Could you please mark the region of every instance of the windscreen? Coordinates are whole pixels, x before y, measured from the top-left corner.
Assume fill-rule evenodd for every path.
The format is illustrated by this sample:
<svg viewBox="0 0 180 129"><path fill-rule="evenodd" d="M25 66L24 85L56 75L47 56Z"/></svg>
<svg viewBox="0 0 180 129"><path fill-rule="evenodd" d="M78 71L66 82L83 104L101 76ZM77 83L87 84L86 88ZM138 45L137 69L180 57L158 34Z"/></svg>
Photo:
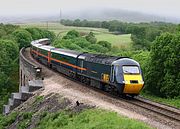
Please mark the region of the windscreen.
<svg viewBox="0 0 180 129"><path fill-rule="evenodd" d="M136 66L123 66L123 73L128 74L138 74L139 72L139 68Z"/></svg>

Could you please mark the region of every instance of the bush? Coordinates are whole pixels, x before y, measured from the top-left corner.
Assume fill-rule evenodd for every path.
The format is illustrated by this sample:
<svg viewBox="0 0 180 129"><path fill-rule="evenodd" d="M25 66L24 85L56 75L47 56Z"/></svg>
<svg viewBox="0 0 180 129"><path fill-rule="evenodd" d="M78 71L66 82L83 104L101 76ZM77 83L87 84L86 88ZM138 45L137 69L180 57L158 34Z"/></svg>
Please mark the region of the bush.
<svg viewBox="0 0 180 129"><path fill-rule="evenodd" d="M93 44L97 42L97 39L95 37L93 32L90 32L86 37L85 36L86 40Z"/></svg>
<svg viewBox="0 0 180 129"><path fill-rule="evenodd" d="M39 29L35 28L26 28L26 29L31 35L33 40L41 39L42 38L41 31L40 33Z"/></svg>
<svg viewBox="0 0 180 129"><path fill-rule="evenodd" d="M100 41L96 44L98 44L108 49L109 50L111 50L111 43L110 43L106 41Z"/></svg>
<svg viewBox="0 0 180 129"><path fill-rule="evenodd" d="M67 35L62 38L65 39L73 39L79 37L80 37L79 31L78 33L76 30L72 30L70 31L66 34Z"/></svg>
<svg viewBox="0 0 180 129"><path fill-rule="evenodd" d="M147 80L146 85L147 83L146 89L151 92L159 96L165 97L169 97L174 98L172 97L180 96L180 72L178 72L180 69L179 65L180 63L179 57L180 55L180 34L175 34L165 33L156 39L151 50L150 57L149 66L147 76Z"/></svg>
<svg viewBox="0 0 180 129"><path fill-rule="evenodd" d="M98 53L99 52L100 53L104 53L108 52L108 49L98 44L92 44L87 48L90 50L92 50Z"/></svg>
<svg viewBox="0 0 180 129"><path fill-rule="evenodd" d="M25 47L29 46L32 40L31 34L26 30L20 29L16 30L11 34L15 37L15 38L18 44L19 44L19 48L22 49L20 48Z"/></svg>
<svg viewBox="0 0 180 129"><path fill-rule="evenodd" d="M80 38L76 38L72 40L72 42L82 48L87 48L90 44L91 46L91 43L87 41L84 37L78 37Z"/></svg>

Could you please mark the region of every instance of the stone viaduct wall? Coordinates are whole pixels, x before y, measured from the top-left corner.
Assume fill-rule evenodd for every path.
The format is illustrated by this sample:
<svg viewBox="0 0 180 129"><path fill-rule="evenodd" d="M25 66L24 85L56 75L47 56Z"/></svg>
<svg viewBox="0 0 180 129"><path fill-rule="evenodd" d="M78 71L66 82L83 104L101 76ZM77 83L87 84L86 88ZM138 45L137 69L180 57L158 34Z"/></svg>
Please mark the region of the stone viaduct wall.
<svg viewBox="0 0 180 129"><path fill-rule="evenodd" d="M12 110L18 106L22 103L26 101L27 99L33 95L33 92L43 87L43 81L41 77L42 71L41 67L33 63L26 58L25 53L27 54L26 49L27 48L22 48L20 51L20 70L20 79L19 92L15 93L12 93L9 99L8 104L3 106L3 114L6 115Z"/></svg>
<svg viewBox="0 0 180 129"><path fill-rule="evenodd" d="M24 55L26 49L24 48L23 47L20 51L20 86L25 86L29 83L27 82L31 80L36 80L41 78L41 73L42 69L37 65L29 61Z"/></svg>

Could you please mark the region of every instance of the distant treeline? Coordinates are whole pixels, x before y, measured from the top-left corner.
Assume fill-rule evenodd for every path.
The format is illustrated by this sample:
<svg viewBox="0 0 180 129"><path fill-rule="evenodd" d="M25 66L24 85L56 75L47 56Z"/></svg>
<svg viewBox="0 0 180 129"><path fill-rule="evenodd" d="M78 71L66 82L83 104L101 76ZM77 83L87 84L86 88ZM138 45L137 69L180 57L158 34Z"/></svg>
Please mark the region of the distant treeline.
<svg viewBox="0 0 180 129"><path fill-rule="evenodd" d="M66 25L64 26L68 26L87 27L91 27L100 28L104 28L109 30L109 32L113 32L116 34L131 34L131 38L134 44L134 49L145 49L150 50L151 45L152 41L154 41L156 37L156 36L160 36L160 34L164 32L168 32L172 33L176 32L177 25L175 24L160 22L142 23L131 23L121 22L116 20L110 21L96 21L78 20L80 19L72 20L63 20L65 19L61 20L61 24Z"/></svg>

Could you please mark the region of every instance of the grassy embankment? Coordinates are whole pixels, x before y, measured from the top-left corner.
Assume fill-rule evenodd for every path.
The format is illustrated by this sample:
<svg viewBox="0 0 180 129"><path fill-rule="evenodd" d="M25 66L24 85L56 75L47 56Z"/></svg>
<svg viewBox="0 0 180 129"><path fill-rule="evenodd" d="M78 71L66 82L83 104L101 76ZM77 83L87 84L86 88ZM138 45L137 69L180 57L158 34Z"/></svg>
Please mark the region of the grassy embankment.
<svg viewBox="0 0 180 129"><path fill-rule="evenodd" d="M64 129L84 129L82 128L90 129L94 128L99 129L144 129L148 129L152 128L148 126L143 123L136 120L134 120L121 116L120 117L117 113L96 109L89 109L79 113L75 113L75 114L68 112L64 111L53 113L42 113L41 118L36 127L38 129L55 129L59 128ZM12 113L8 116L1 116L0 114L0 128L3 129L15 122L18 116L18 115L17 111L16 113ZM20 113L19 117L23 118L20 123L16 124L19 129L26 129L32 121L32 116L35 115L31 112L27 113Z"/></svg>
<svg viewBox="0 0 180 129"><path fill-rule="evenodd" d="M168 105L173 106L177 108L180 108L180 98L171 99L169 98L170 99L166 98L162 98L155 96L142 93L141 95L146 98L154 101L157 102L163 103Z"/></svg>
<svg viewBox="0 0 180 129"><path fill-rule="evenodd" d="M53 94L50 94L46 96L41 96L35 95L32 99L27 101L27 102L28 103L18 110L9 114L8 116L2 116L0 113L0 129L4 129L9 127L13 128L24 129L31 127L31 128L42 129L59 129L57 128L64 129L94 129L92 128L101 129L150 129L151 127L142 122L125 117L118 114L114 112L111 112L106 110L98 109L89 105L72 106L72 102L68 100L68 99L56 94L52 95Z"/></svg>

